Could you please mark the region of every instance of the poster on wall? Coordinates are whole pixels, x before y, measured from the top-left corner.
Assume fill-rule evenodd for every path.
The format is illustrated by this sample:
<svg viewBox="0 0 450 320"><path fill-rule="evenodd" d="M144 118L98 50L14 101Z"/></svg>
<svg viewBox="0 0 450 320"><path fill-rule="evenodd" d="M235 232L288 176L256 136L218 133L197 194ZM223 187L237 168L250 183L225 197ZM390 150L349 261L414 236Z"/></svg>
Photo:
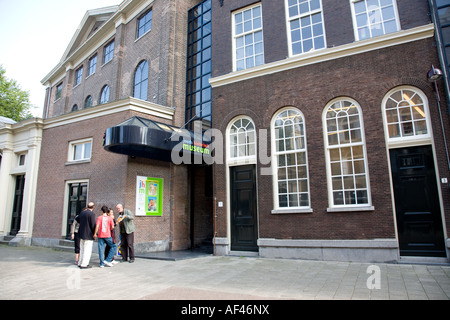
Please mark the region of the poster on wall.
<svg viewBox="0 0 450 320"><path fill-rule="evenodd" d="M136 200L136 216L162 216L163 212L163 179L147 177L139 176L137 177Z"/></svg>

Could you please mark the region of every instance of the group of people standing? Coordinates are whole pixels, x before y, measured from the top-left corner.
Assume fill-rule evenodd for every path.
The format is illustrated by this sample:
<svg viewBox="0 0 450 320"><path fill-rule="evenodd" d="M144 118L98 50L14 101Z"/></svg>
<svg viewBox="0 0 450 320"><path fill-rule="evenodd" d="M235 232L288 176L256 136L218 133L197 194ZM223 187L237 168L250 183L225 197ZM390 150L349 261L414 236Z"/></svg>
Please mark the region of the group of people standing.
<svg viewBox="0 0 450 320"><path fill-rule="evenodd" d="M90 262L94 240L98 238L98 250L101 268L105 266L111 267L118 262L114 260L118 247L114 231L118 223L120 231L121 250L122 262L127 261L134 262L134 235L135 229L134 220L134 216L130 210L124 208L122 204L117 204L116 208L119 214L117 221L114 218L114 211L106 206L102 206L101 211L101 215L96 218L94 211L95 203L89 202L87 208L82 211L76 218L72 226L72 238L75 242L75 247L76 263L81 269L90 268Z"/></svg>

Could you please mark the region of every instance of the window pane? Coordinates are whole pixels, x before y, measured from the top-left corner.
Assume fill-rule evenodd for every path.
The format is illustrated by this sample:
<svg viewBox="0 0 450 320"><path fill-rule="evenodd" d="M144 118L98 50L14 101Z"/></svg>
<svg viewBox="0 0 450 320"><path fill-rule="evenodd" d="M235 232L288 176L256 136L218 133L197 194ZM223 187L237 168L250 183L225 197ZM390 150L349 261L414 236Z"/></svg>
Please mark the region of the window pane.
<svg viewBox="0 0 450 320"><path fill-rule="evenodd" d="M353 5L356 23L355 28L357 28L359 41L361 40L386 34L398 31L398 18L396 14L396 9L393 4L392 0L361 0L363 1L354 2Z"/></svg>
<svg viewBox="0 0 450 320"><path fill-rule="evenodd" d="M333 192L333 197L334 205L343 205L344 203L343 192L341 191L337 191L339 192Z"/></svg>
<svg viewBox="0 0 450 320"><path fill-rule="evenodd" d="M145 100L147 100L148 82L148 62L146 61L142 61L138 66L135 73L135 77L134 82L135 80L134 89L134 97L138 99Z"/></svg>
<svg viewBox="0 0 450 320"><path fill-rule="evenodd" d="M230 154L231 158L235 158L252 156L256 156L256 134L253 123L249 120L244 118L235 121L231 127L230 132L230 144L231 148L237 148L237 153Z"/></svg>
<svg viewBox="0 0 450 320"><path fill-rule="evenodd" d="M84 150L85 150L84 158L86 159L90 159L91 157L91 152L92 144L90 143L86 143L85 146Z"/></svg>
<svg viewBox="0 0 450 320"><path fill-rule="evenodd" d="M278 185L278 206L287 208L304 207L309 207L308 172L305 135L305 129L303 117L296 109L289 109L278 114L274 120L276 141L276 162L278 166L277 174L274 177L274 183ZM294 152L292 151L301 151L302 152ZM282 193L287 193L286 196Z"/></svg>
<svg viewBox="0 0 450 320"><path fill-rule="evenodd" d="M253 8L234 14L235 25L234 32L234 38L236 50L235 53L235 59L236 71L247 69L264 63L264 50L262 28L261 5Z"/></svg>
<svg viewBox="0 0 450 320"><path fill-rule="evenodd" d="M332 205L336 206L347 205L367 204L368 197L361 196L361 202L357 201L357 191L361 190L366 192L362 195L367 195L368 183L366 172L366 164L363 131L360 129L362 120L359 107L350 101L342 100L330 106L326 111L327 118L325 122L327 126L329 162L329 167L331 175L331 183L330 187L333 192ZM338 139L334 138L329 137L338 137Z"/></svg>
<svg viewBox="0 0 450 320"><path fill-rule="evenodd" d="M287 195L280 195L279 198L279 204L280 208L283 208L288 207Z"/></svg>
<svg viewBox="0 0 450 320"><path fill-rule="evenodd" d="M74 155L73 160L78 160L82 159L82 145L75 145L74 148Z"/></svg>
<svg viewBox="0 0 450 320"><path fill-rule="evenodd" d="M427 116L422 97L416 92L412 90L399 90L391 94L385 105L385 112L388 132L390 138L413 137L428 134L427 123Z"/></svg>
<svg viewBox="0 0 450 320"><path fill-rule="evenodd" d="M324 29L321 8L321 4L319 0L294 0L289 10L290 12L289 22L290 30L289 30L292 54L305 53L314 50L325 48L325 44Z"/></svg>

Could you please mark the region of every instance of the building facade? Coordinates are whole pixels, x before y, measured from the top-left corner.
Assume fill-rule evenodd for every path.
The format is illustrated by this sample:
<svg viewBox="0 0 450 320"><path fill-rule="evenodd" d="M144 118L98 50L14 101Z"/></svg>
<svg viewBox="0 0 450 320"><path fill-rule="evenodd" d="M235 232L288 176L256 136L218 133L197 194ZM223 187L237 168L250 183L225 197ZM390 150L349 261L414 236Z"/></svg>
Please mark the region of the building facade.
<svg viewBox="0 0 450 320"><path fill-rule="evenodd" d="M17 123L10 119L0 117L0 184L1 188L0 197L0 239L6 239L10 245L30 245L33 228L35 207L36 185L39 167L39 162L42 139L42 133L43 123L42 119L29 119Z"/></svg>
<svg viewBox="0 0 450 320"><path fill-rule="evenodd" d="M8 181L8 192L12 195L24 171L34 180L35 200L18 227L11 196L0 195L0 202L8 204L0 216L0 235L17 235L16 242L30 242L35 245L54 246L68 237L71 223L88 201L112 207L121 202L136 214L135 246L138 252L181 250L207 243L213 246L216 255L240 254L274 258L387 262L426 258L441 262L449 258L450 192L448 49L449 1L445 0L152 0L125 0L118 6L88 10L59 64L41 81L47 88L43 119L33 120L37 144L27 144L39 168L20 166L24 145L13 147L12 130L22 133L27 123L0 125L1 181Z"/></svg>
<svg viewBox="0 0 450 320"><path fill-rule="evenodd" d="M41 82L48 88L44 111L43 142L37 182L36 206L32 241L34 245L54 246L70 236L70 227L77 214L92 200L96 205L96 214L103 204L113 208L121 202L136 215L135 247L137 252L180 250L194 247L205 241L212 243L212 223L203 228L202 222L212 220L211 205L213 196L206 191L213 174L204 166L173 165L163 148L169 131L184 126L186 121L185 110L186 92L188 15L191 9L203 5L197 0L170 1L162 0L125 0L118 6L92 10L87 12L60 62ZM140 134L148 131L150 144L140 153L135 141L125 144L123 139L132 138L126 134L113 143L108 133L130 127ZM210 10L210 2L206 1L205 12ZM159 145L151 144L162 135Z"/></svg>
<svg viewBox="0 0 450 320"><path fill-rule="evenodd" d="M218 252L225 254L236 251L254 253L264 257L365 261L397 261L413 256L447 259L449 243L447 230L450 225L448 135L450 130L444 81L428 82L427 74L431 67L443 68L436 47L435 27L430 18L430 5L427 1L383 0L282 0L213 1L213 42L212 95L222 97L213 103L213 125L222 132L226 142L223 147L224 165L214 164L215 197L224 205L217 208L217 231L215 243Z"/></svg>

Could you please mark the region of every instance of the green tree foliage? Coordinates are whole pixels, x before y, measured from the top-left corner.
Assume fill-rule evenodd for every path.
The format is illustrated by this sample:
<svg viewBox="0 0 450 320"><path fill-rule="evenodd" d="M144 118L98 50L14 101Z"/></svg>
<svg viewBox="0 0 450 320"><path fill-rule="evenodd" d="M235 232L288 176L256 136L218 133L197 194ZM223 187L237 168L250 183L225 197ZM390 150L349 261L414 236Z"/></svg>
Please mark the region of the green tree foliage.
<svg viewBox="0 0 450 320"><path fill-rule="evenodd" d="M0 64L0 116L6 117L18 122L22 120L27 119L33 117L30 111L31 108L29 92L22 90L16 81L6 78L6 71Z"/></svg>

